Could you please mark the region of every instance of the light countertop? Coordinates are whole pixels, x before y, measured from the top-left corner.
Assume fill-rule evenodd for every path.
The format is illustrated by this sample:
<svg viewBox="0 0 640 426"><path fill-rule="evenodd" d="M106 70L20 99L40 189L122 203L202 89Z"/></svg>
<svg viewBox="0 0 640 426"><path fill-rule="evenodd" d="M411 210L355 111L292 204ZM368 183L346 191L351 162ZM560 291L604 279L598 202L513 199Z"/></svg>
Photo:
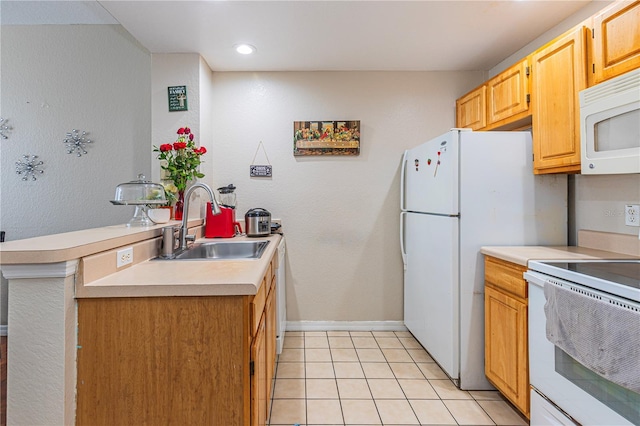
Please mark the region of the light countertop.
<svg viewBox="0 0 640 426"><path fill-rule="evenodd" d="M151 238L161 236L163 226L180 226L181 222L177 221L171 221L167 223L143 227L130 227L125 224L88 229L4 242L0 243L0 264L4 265L15 264L38 264L62 262L79 258L96 253ZM203 224L203 219L189 219L188 226L193 227Z"/></svg>
<svg viewBox="0 0 640 426"><path fill-rule="evenodd" d="M520 265L527 266L530 260L568 260L591 259L636 259L639 257L626 254L577 246L486 246L481 248L480 253L487 255Z"/></svg>
<svg viewBox="0 0 640 426"><path fill-rule="evenodd" d="M147 260L99 279L79 285L76 289L76 298L120 297L197 296L251 295L256 294L268 269L282 236L275 234L265 237L258 238L234 237L234 241L247 240L245 239L270 241L260 259L224 260ZM211 242L213 239L200 239L195 242Z"/></svg>
<svg viewBox="0 0 640 426"><path fill-rule="evenodd" d="M158 255L162 228L166 226L180 226L180 221L170 221L169 223L142 227L129 227L123 224L0 243L0 261L2 269L21 268L27 270L38 265L59 263L80 260L76 276L76 298L116 297L197 296L233 295L249 295L256 294L269 267L282 236L276 234L259 238L236 236L231 240L270 240L260 259L222 260L150 260ZM135 247L133 264L116 269L116 251L125 247ZM201 235L203 219L189 219L190 230ZM201 238L195 242L209 242L223 239L209 239Z"/></svg>

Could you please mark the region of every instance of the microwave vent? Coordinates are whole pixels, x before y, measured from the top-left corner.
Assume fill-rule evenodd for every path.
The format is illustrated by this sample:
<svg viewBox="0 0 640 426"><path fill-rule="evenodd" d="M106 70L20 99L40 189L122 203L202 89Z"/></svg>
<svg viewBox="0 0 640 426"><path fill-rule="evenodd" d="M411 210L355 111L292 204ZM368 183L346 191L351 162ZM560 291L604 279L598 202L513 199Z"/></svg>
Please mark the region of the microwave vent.
<svg viewBox="0 0 640 426"><path fill-rule="evenodd" d="M640 86L640 68L609 80L608 80L586 89L580 92L580 102L581 106L586 106L606 97L630 91L637 91Z"/></svg>

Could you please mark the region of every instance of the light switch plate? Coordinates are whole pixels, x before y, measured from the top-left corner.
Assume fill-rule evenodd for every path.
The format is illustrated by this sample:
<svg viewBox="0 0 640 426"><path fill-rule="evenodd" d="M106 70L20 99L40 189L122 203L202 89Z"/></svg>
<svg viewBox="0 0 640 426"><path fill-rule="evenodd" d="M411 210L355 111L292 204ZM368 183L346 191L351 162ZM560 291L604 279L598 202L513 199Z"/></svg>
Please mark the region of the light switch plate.
<svg viewBox="0 0 640 426"><path fill-rule="evenodd" d="M117 268L119 268L132 263L133 261L133 247L129 247L124 249L117 251Z"/></svg>

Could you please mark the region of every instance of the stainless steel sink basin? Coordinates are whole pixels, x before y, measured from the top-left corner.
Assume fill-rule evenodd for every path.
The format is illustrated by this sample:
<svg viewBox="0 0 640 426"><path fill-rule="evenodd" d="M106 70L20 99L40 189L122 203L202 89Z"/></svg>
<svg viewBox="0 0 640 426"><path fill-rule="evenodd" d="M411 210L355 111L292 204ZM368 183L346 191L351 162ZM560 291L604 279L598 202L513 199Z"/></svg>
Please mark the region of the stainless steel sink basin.
<svg viewBox="0 0 640 426"><path fill-rule="evenodd" d="M173 260L223 260L246 259L259 259L262 255L269 243L268 239L258 241L239 241L229 242L225 241L215 242L197 243L188 249L182 252L178 252Z"/></svg>

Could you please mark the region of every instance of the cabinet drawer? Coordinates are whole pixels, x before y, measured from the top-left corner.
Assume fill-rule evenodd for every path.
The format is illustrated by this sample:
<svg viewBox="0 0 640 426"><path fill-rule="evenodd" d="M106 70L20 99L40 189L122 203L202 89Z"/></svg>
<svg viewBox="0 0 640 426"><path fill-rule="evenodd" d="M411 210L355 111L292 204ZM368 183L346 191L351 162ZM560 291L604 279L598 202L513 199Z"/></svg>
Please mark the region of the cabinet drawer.
<svg viewBox="0 0 640 426"><path fill-rule="evenodd" d="M264 310L267 292L268 290L268 285L264 277L258 291L254 297L251 303L251 335L255 336L257 330Z"/></svg>
<svg viewBox="0 0 640 426"><path fill-rule="evenodd" d="M485 279L486 283L523 299L527 299L527 287L526 282L523 277L523 273L528 269L524 266L512 263L488 256L485 256Z"/></svg>

